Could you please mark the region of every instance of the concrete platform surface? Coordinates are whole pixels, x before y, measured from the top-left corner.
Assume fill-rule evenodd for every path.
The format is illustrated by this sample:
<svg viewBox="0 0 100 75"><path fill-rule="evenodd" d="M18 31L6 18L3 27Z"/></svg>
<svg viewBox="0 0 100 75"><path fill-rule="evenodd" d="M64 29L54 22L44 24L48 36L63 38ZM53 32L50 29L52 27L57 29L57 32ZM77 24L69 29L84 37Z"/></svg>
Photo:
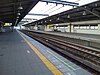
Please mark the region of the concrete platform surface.
<svg viewBox="0 0 100 75"><path fill-rule="evenodd" d="M10 32L0 33L0 75L60 75L64 74L62 75L93 75L93 74L80 67L72 62L71 62L58 54L54 52L54 51L40 43L24 34L18 31L19 32L15 31L14 32ZM29 42L34 46L36 47L39 52L43 54L46 58L48 60L59 70L62 74L53 74L53 73L43 62L38 56L26 42L18 33L18 32ZM56 72L55 69L54 71Z"/></svg>
<svg viewBox="0 0 100 75"><path fill-rule="evenodd" d="M10 32L0 33L0 75L53 75L53 74L44 64L40 59L32 50L20 35L15 31L14 32ZM28 52L30 51L31 53Z"/></svg>

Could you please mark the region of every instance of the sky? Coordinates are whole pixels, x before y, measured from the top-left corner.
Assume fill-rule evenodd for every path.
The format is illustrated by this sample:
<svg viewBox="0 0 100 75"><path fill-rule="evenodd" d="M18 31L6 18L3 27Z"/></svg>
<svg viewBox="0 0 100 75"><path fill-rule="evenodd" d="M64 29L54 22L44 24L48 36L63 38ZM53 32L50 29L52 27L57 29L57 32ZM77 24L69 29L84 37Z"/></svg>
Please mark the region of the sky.
<svg viewBox="0 0 100 75"><path fill-rule="evenodd" d="M48 14L50 16L61 12L74 8L71 6L66 6L62 7L64 6L60 4L56 6L56 4L50 3L47 4L46 2L40 2L28 13L41 14ZM62 0L65 1L75 2L79 3L79 7L80 6L93 2L98 0ZM44 18L49 16L39 16L33 15L35 16L31 15L27 15L23 18L28 18L39 19L37 20Z"/></svg>

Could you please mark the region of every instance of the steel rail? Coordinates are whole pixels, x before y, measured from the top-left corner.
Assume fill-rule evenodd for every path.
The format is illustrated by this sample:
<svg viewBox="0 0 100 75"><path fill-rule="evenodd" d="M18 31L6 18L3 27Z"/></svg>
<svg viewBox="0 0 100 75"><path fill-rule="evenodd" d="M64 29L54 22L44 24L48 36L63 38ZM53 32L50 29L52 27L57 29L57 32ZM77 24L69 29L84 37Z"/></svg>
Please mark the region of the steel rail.
<svg viewBox="0 0 100 75"><path fill-rule="evenodd" d="M52 47L56 47L54 48L58 50L58 48L60 52L64 53L65 52L66 53L67 52L74 55L75 56L79 57L80 58L84 60L81 62L86 61L85 63L87 63L92 64L90 65L88 66L93 68L93 66L91 66L91 65L97 66L100 70L100 51L98 50L97 50L87 47L73 43L67 42L61 39L58 39L56 36L56 38L52 36L38 33L36 33L29 31L30 32L26 31L21 31L32 37L33 38L34 38L39 41L46 44L47 45L48 45ZM98 70L97 68L96 70Z"/></svg>

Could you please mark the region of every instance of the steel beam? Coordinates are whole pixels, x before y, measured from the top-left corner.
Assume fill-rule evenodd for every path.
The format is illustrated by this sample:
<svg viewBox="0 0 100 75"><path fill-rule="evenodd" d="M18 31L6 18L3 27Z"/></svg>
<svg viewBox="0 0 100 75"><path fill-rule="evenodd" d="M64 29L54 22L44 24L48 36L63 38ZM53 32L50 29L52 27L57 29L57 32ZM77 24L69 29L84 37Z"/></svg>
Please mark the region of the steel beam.
<svg viewBox="0 0 100 75"><path fill-rule="evenodd" d="M49 16L49 14L38 14L34 13L30 13L26 15L38 16Z"/></svg>
<svg viewBox="0 0 100 75"><path fill-rule="evenodd" d="M78 6L79 4L80 3L71 2L59 0L41 0L41 2L53 3L58 4L66 5L73 6Z"/></svg>
<svg viewBox="0 0 100 75"><path fill-rule="evenodd" d="M94 9L91 10L88 6L86 6L82 8L84 9L84 10L90 13L99 18L100 18L100 12L99 12Z"/></svg>
<svg viewBox="0 0 100 75"><path fill-rule="evenodd" d="M35 2L33 0L29 0L27 1L20 1L14 2L4 3L0 4L0 7L10 6L11 5L19 5L20 3L25 4L27 4L27 2Z"/></svg>

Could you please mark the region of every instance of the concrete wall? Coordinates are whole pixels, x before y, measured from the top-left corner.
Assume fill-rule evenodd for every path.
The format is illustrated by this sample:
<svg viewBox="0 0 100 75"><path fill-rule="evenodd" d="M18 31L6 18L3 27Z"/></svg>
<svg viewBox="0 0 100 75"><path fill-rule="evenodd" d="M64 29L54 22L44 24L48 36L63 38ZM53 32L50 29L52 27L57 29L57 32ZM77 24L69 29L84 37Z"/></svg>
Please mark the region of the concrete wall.
<svg viewBox="0 0 100 75"><path fill-rule="evenodd" d="M84 29L79 28L75 29L74 27L73 32L77 33L81 33L94 34L100 34L100 24L97 24L99 25L94 27L98 27L93 29L92 28L88 26L90 28L86 29L88 28L82 28Z"/></svg>
<svg viewBox="0 0 100 75"><path fill-rule="evenodd" d="M63 32L68 32L68 27L57 27L57 30Z"/></svg>
<svg viewBox="0 0 100 75"><path fill-rule="evenodd" d="M100 32L100 24L98 24L98 29Z"/></svg>
<svg viewBox="0 0 100 75"><path fill-rule="evenodd" d="M29 27L25 27L26 30L30 30L30 28Z"/></svg>
<svg viewBox="0 0 100 75"><path fill-rule="evenodd" d="M100 31L98 30L93 29L93 30L80 29L78 29L74 31L76 32L74 33L81 33L94 34L100 34Z"/></svg>
<svg viewBox="0 0 100 75"><path fill-rule="evenodd" d="M61 24L64 25L68 25L68 28L66 30L63 28L57 28L63 32L68 32L81 33L94 34L100 34L100 20L93 20L91 21L83 21L79 22L65 23ZM84 29L78 28L80 29L76 29L72 26L77 25L92 25L93 24L97 24L98 26L98 28L96 29L90 29L92 28L87 29L83 28ZM71 27L70 25L71 23Z"/></svg>
<svg viewBox="0 0 100 75"><path fill-rule="evenodd" d="M54 29L55 28L51 26L53 25L45 25L45 27L44 31L53 31Z"/></svg>
<svg viewBox="0 0 100 75"><path fill-rule="evenodd" d="M71 22L72 25L76 25L89 24L100 24L100 20L91 20L89 21L85 21L75 22ZM65 23L68 24L70 23Z"/></svg>
<svg viewBox="0 0 100 75"><path fill-rule="evenodd" d="M100 20L94 20L90 21L84 21L78 22L74 22L70 23L73 25L71 26L78 25L86 25L84 24L88 25L97 24L98 26L98 28L96 29L90 29L92 28L86 29L74 29L74 28L70 31L77 33L81 33L94 34L100 34Z"/></svg>
<svg viewBox="0 0 100 75"><path fill-rule="evenodd" d="M36 25L33 27L28 27L30 28L26 27L24 28L28 30L31 29L38 30L49 31L53 31L57 30L63 32L68 32L81 33L94 34L100 34L100 20L92 20L90 21L83 21L77 22L63 23L59 24L45 25ZM84 29L86 28L80 29L82 28L76 29L75 30L74 25L91 25L92 24L97 24L98 25L98 29L90 29L92 28L88 29ZM62 26L60 25L65 25L66 27L67 28L63 27L55 27L58 26Z"/></svg>
<svg viewBox="0 0 100 75"><path fill-rule="evenodd" d="M38 25L38 30L45 30L45 25Z"/></svg>

